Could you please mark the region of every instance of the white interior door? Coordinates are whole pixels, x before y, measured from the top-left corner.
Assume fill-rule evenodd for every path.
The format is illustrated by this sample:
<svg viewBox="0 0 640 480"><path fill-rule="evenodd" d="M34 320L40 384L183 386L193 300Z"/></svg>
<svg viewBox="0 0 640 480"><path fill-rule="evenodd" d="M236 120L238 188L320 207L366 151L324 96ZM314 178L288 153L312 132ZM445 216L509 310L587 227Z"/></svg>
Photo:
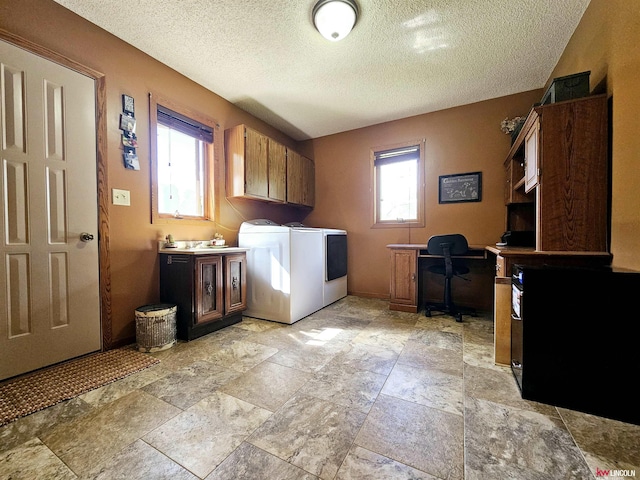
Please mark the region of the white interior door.
<svg viewBox="0 0 640 480"><path fill-rule="evenodd" d="M101 346L97 222L96 137L95 84L93 79L0 40L0 130L1 136L0 207L0 380L98 350Z"/></svg>

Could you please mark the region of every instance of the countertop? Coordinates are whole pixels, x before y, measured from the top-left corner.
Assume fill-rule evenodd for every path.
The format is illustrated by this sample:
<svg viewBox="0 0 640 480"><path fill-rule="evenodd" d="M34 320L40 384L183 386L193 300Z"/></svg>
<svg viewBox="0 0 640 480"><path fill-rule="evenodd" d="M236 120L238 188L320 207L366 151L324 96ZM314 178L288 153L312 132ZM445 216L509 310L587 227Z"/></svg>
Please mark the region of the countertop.
<svg viewBox="0 0 640 480"><path fill-rule="evenodd" d="M228 246L214 246L210 245L210 241L176 241L175 243L176 247L167 247L165 241L158 241L158 253L169 254L203 255L217 255L224 254L241 253L250 250L249 248Z"/></svg>
<svg viewBox="0 0 640 480"><path fill-rule="evenodd" d="M499 246L490 245L485 247L486 250L496 255L505 256L547 256L551 257L558 256L570 257L572 256L579 257L609 257L613 256L609 252L585 251L539 251L532 247Z"/></svg>

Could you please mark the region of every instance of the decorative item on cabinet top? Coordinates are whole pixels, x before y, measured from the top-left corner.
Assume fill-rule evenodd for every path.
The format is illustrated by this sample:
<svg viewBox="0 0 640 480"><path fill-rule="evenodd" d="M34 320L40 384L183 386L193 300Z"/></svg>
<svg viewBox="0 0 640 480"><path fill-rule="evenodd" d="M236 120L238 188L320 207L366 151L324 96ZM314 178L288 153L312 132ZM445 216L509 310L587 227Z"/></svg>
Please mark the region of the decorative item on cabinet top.
<svg viewBox="0 0 640 480"><path fill-rule="evenodd" d="M231 198L244 198L265 202L286 204L313 208L315 199L315 167L313 161L271 138L244 125L239 125L225 130L225 147L227 174L227 196Z"/></svg>
<svg viewBox="0 0 640 480"><path fill-rule="evenodd" d="M590 91L590 71L586 71L580 73L554 78L551 84L545 93L541 101L542 105L563 101L584 97L589 95Z"/></svg>
<svg viewBox="0 0 640 480"><path fill-rule="evenodd" d="M511 119L505 118L501 123L501 131L506 134L511 135L511 143L513 144L524 124L527 117L526 116L518 116Z"/></svg>

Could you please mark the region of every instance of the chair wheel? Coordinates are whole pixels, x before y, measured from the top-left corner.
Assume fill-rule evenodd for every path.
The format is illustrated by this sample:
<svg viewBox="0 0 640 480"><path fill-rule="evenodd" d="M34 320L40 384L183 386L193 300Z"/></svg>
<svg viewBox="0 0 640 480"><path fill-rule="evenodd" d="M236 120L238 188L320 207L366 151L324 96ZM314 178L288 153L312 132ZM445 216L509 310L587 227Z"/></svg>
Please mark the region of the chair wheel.
<svg viewBox="0 0 640 480"><path fill-rule="evenodd" d="M425 317L431 317L431 310L428 308L426 308L425 313Z"/></svg>
<svg viewBox="0 0 640 480"><path fill-rule="evenodd" d="M462 319L462 315L461 313L457 313L455 316L456 322L460 322L459 323L463 321Z"/></svg>

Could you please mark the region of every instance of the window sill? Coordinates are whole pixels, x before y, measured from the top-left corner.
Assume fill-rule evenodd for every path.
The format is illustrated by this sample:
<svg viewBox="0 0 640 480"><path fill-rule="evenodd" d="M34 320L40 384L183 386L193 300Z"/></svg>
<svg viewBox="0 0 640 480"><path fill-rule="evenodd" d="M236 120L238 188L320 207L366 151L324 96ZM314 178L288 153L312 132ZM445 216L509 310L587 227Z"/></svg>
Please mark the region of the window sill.
<svg viewBox="0 0 640 480"><path fill-rule="evenodd" d="M404 222L393 222L375 223L370 227L374 229L383 228L424 228L425 226L424 222L418 221L406 221Z"/></svg>
<svg viewBox="0 0 640 480"><path fill-rule="evenodd" d="M201 219L186 217L182 218L166 217L156 217L152 219L152 224L157 225L181 225L200 226L204 226L209 227L214 225L214 220Z"/></svg>

